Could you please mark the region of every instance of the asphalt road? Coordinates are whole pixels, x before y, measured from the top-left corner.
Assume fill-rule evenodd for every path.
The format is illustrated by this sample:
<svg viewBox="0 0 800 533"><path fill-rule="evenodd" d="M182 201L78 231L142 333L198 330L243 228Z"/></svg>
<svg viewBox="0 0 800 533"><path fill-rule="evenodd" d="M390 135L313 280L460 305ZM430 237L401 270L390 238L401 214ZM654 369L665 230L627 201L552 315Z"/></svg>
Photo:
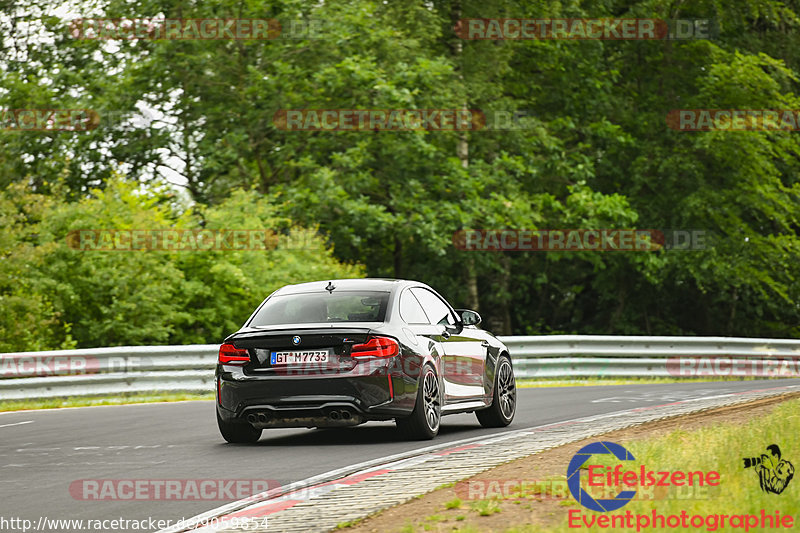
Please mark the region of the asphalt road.
<svg viewBox="0 0 800 533"><path fill-rule="evenodd" d="M272 480L270 485L285 484L353 464L431 445L431 441L417 442L397 441L393 423L373 423L342 430L268 429L256 445L226 445L218 434L212 401L16 412L0 414L0 531L23 531L5 520L16 518L31 520L35 526L43 516L49 519L181 519L224 505L225 501L128 500L92 501L74 498L69 489L72 483L83 479L146 480ZM678 384L520 389L517 416L509 429L520 429L591 415L674 401L756 389L800 384L800 379L784 380ZM481 436L503 431L482 429L473 415L462 414L444 417L437 443Z"/></svg>

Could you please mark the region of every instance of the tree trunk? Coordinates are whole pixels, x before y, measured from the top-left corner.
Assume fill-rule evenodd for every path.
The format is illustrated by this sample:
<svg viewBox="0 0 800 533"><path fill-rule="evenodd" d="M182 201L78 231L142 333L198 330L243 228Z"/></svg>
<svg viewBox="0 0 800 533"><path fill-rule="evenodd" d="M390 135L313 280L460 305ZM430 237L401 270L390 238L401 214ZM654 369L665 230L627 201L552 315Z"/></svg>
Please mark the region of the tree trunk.
<svg viewBox="0 0 800 533"><path fill-rule="evenodd" d="M465 272L468 300L467 305L471 310L480 311L477 274L474 258L468 257L466 261L466 267ZM467 131L465 129L459 133L456 151L462 167L466 170L469 166L469 139ZM451 51L454 61L456 74L463 87L464 81L460 66L461 57L463 50L463 43L460 37L454 34L451 41ZM454 26L461 19L461 4L460 0L454 0L451 6L451 26ZM465 112L468 108L467 102L463 101L461 107Z"/></svg>

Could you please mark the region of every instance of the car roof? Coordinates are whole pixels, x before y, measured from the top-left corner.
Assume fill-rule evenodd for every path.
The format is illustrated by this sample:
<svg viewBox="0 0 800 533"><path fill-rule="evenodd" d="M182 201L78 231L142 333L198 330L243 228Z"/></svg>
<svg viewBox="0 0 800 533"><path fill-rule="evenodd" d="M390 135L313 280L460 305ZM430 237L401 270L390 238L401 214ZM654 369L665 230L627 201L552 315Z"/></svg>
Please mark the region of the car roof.
<svg viewBox="0 0 800 533"><path fill-rule="evenodd" d="M324 291L331 282L336 290L348 291L359 290L390 292L397 290L406 286L426 286L422 283L408 280L381 278L364 278L360 279L331 279L284 286L273 294L278 295Z"/></svg>

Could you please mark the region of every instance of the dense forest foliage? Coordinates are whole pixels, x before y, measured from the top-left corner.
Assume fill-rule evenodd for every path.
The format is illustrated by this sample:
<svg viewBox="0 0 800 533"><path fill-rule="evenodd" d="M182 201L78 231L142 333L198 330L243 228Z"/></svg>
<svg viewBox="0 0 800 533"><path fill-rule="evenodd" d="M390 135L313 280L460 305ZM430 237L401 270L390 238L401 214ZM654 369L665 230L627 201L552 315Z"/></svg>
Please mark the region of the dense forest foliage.
<svg viewBox="0 0 800 533"><path fill-rule="evenodd" d="M90 131L0 131L0 351L119 345L216 342L239 326L263 297L282 284L338 277L363 276L417 279L433 286L457 306L478 309L489 329L502 334L621 334L797 337L800 333L800 241L798 237L800 133L789 131L677 131L667 126L667 115L674 109L800 109L800 3L769 0L613 1L349 0L345 2L238 0L73 0L62 5L45 0L0 0L0 109L92 109L100 120ZM466 229L642 228L700 230L713 237L704 249L637 252L503 252L458 250L453 234ZM702 19L714 22L711 38L644 40L463 39L454 28L459 20L475 18L613 18ZM69 232L88 228L269 228L284 235L313 232L308 247L280 246L270 251L88 251L68 246ZM513 127L455 131L286 131L273 118L291 109L466 109L517 116ZM80 39L69 31L72 19L93 17L140 19L245 18L308 23L271 39Z"/></svg>

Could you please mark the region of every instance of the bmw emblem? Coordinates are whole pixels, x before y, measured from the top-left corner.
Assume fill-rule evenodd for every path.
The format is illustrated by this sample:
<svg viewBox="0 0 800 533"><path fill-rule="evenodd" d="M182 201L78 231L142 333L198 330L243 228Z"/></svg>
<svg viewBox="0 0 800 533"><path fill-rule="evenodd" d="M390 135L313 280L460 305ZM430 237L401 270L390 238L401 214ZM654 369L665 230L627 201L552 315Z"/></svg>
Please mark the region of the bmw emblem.
<svg viewBox="0 0 800 533"><path fill-rule="evenodd" d="M301 341L301 337L299 336L294 336L292 339L292 343L295 345L299 345Z"/></svg>

